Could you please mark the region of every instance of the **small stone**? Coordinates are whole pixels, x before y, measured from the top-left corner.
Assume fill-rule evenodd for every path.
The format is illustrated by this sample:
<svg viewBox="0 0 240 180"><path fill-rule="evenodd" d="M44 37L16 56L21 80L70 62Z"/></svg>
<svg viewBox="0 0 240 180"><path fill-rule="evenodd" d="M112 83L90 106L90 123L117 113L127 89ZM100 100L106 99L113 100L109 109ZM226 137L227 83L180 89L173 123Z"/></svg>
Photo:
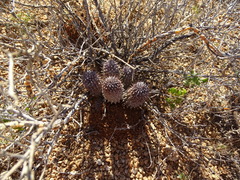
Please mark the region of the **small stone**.
<svg viewBox="0 0 240 180"><path fill-rule="evenodd" d="M134 169L133 167L132 172L135 176L137 173L137 169L135 168Z"/></svg>
<svg viewBox="0 0 240 180"><path fill-rule="evenodd" d="M106 166L106 170L109 171L113 168L110 166Z"/></svg>
<svg viewBox="0 0 240 180"><path fill-rule="evenodd" d="M104 165L104 163L101 159L97 159L96 163L98 164L96 165L102 166L100 165Z"/></svg>
<svg viewBox="0 0 240 180"><path fill-rule="evenodd" d="M140 180L141 178L142 180L142 174L141 173L137 173L136 177Z"/></svg>

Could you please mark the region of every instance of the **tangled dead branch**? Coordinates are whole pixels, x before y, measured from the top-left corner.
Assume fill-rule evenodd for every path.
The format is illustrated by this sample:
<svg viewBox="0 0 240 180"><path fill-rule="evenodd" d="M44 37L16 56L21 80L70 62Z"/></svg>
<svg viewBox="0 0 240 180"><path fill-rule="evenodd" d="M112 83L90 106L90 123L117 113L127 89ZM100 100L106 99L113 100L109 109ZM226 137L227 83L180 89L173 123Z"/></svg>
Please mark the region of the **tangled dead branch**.
<svg viewBox="0 0 240 180"><path fill-rule="evenodd" d="M27 0L0 2L0 46L0 158L0 179L107 179L190 179L239 179L240 162L239 141L239 119L240 111L239 86L240 82L239 31L238 12L239 4L236 0L218 1L152 1L148 0L138 1L104 1L100 0L58 1L41 0L34 2ZM110 59L116 60L122 68L125 64L135 71L135 81L145 81L151 88L150 97L143 107L134 109L123 106L119 103L113 104L104 101L103 97L93 97L83 88L82 73L91 69L101 74L103 62Z"/></svg>

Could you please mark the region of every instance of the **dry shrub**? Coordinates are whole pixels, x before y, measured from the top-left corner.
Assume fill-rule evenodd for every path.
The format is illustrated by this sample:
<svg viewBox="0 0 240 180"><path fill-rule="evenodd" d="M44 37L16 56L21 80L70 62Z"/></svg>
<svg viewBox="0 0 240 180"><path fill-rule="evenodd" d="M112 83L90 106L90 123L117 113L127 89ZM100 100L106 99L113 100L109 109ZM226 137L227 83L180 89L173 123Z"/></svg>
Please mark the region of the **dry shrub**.
<svg viewBox="0 0 240 180"><path fill-rule="evenodd" d="M216 1L168 1L146 0L141 1L107 0L52 1L46 0L30 1L22 0L0 3L0 42L1 46L0 57L0 145L1 149L0 174L1 179L51 179L88 179L161 179L166 177L170 179L239 179L239 122L240 116L239 83L240 62L239 39L239 4L236 0ZM144 107L134 110L129 109L121 104L110 104L101 97L91 97L84 88L82 82L82 72L89 70L102 71L102 63L113 58L123 67L127 65L134 69L135 81L144 81L151 86L151 97Z"/></svg>

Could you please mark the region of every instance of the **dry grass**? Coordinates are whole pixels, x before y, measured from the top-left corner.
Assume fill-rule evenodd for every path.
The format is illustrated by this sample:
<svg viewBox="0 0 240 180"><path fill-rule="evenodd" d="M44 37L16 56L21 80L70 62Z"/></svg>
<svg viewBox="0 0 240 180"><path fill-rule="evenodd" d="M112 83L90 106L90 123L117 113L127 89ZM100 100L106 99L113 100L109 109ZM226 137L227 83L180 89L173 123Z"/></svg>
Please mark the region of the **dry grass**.
<svg viewBox="0 0 240 180"><path fill-rule="evenodd" d="M199 179L240 179L239 127L240 123L240 92L239 5L237 0L219 1L196 0L192 1L162 1L152 0L132 1L99 0L59 1L39 0L33 1L22 0L0 2L0 43L1 47L0 60L0 179ZM81 76L84 71L91 69L101 74L102 63L109 59L115 59L122 68L125 63L136 70L135 81L145 81L152 90L150 99L141 109L129 109L120 103L114 105L104 101L102 97L96 98L89 96L82 84Z"/></svg>

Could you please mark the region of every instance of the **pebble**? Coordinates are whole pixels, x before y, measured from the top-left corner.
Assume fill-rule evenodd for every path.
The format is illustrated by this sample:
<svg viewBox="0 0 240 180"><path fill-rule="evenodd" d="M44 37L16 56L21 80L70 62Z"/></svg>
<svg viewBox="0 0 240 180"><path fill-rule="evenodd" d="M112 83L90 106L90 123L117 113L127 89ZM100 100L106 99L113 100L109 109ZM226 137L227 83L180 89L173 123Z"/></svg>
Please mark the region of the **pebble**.
<svg viewBox="0 0 240 180"><path fill-rule="evenodd" d="M110 166L106 166L106 170L109 171L113 168Z"/></svg>
<svg viewBox="0 0 240 180"><path fill-rule="evenodd" d="M137 173L136 177L140 180L141 178L142 180L142 174L141 173Z"/></svg>
<svg viewBox="0 0 240 180"><path fill-rule="evenodd" d="M101 159L97 159L96 163L98 164L96 165L102 166L100 165L104 165L104 163Z"/></svg>
<svg viewBox="0 0 240 180"><path fill-rule="evenodd" d="M132 174L136 175L137 173L137 169L135 168L132 169Z"/></svg>

